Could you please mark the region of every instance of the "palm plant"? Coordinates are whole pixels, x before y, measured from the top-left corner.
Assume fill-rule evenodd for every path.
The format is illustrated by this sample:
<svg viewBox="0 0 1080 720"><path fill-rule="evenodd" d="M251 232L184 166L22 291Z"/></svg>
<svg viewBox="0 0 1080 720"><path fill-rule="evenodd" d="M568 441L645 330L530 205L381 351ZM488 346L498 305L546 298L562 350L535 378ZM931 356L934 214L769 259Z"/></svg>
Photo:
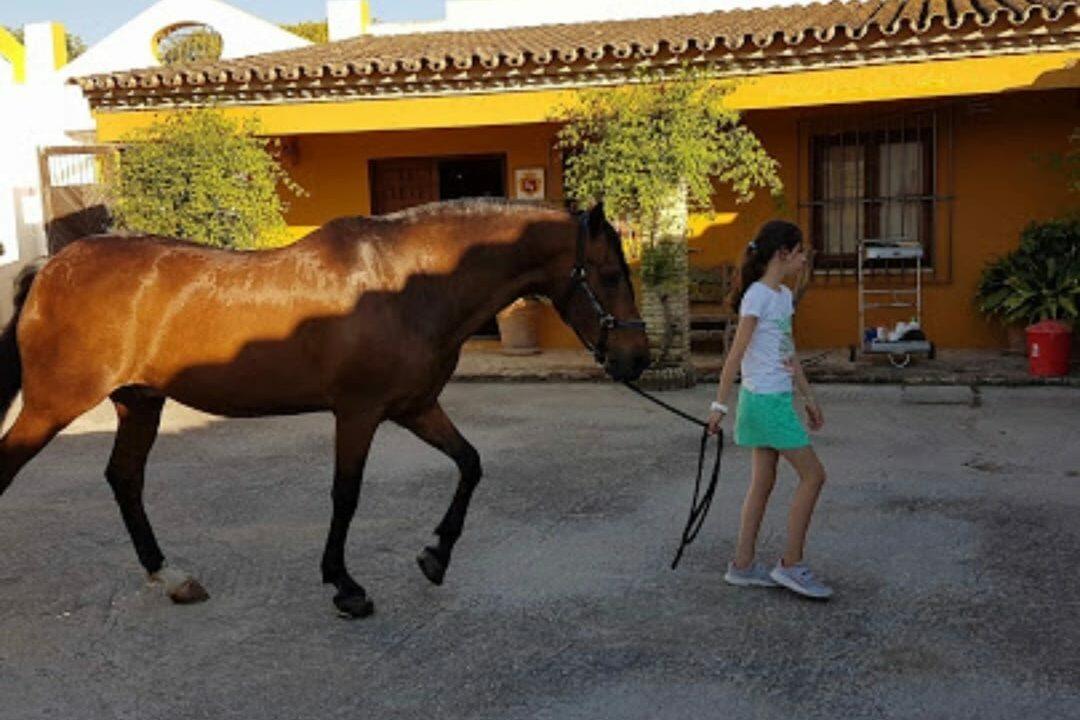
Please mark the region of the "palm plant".
<svg viewBox="0 0 1080 720"><path fill-rule="evenodd" d="M977 291L978 308L986 314L999 317L1007 323L1031 323L1046 319L1054 319L1074 323L1080 314L1080 219L1065 219L1029 225L1022 234L1019 248L993 262L984 269Z"/></svg>

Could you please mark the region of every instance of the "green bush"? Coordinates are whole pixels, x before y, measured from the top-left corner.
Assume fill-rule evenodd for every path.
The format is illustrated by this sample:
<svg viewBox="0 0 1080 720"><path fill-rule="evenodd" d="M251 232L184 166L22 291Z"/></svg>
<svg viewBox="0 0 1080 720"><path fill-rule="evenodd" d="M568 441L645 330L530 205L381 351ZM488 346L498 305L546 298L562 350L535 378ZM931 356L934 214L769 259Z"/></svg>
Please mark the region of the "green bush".
<svg viewBox="0 0 1080 720"><path fill-rule="evenodd" d="M108 174L108 192L112 211L120 229L181 238L213 246L240 249L255 249L280 245L287 241L287 228L283 216L287 206L278 188L297 194L303 193L276 161L268 141L255 135L255 126L249 122L234 122L215 110L194 110L172 114L127 138L115 170Z"/></svg>
<svg viewBox="0 0 1080 720"><path fill-rule="evenodd" d="M1018 249L990 263L984 270L977 289L977 300L980 311L998 317L1008 323L1030 323L1045 319L1054 319L1075 322L1080 315L1080 219L1064 219L1030 225L1023 231Z"/></svg>

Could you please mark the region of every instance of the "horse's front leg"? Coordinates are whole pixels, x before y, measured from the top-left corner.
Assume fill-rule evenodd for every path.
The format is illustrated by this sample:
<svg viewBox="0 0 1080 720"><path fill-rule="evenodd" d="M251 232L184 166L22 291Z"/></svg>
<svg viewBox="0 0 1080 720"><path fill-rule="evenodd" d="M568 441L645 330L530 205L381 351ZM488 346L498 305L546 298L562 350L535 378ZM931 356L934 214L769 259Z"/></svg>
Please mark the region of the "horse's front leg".
<svg viewBox="0 0 1080 720"><path fill-rule="evenodd" d="M441 585L448 566L453 548L461 534L472 494L482 475L480 457L477 451L458 431L439 404L435 403L429 409L397 421L430 445L443 452L453 459L460 471L460 479L453 499L444 517L435 530L438 540L437 546L424 548L416 559L425 576L436 585Z"/></svg>
<svg viewBox="0 0 1080 720"><path fill-rule="evenodd" d="M338 589L333 601L340 614L347 617L366 617L375 610L363 587L350 576L346 568L344 553L349 526L358 505L364 467L375 431L383 416L368 409L339 408L335 411L336 423L335 446L335 470L332 493L333 515L321 566L323 583L332 584Z"/></svg>

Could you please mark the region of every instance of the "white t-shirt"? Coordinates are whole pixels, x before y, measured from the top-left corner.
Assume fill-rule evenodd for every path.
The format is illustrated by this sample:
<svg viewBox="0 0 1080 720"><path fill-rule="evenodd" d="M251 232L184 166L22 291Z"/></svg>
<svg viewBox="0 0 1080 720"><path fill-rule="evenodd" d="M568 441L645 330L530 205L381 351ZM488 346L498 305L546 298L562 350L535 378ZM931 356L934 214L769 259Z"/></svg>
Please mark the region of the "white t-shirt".
<svg viewBox="0 0 1080 720"><path fill-rule="evenodd" d="M779 393L792 391L795 356L795 350L792 333L793 300L791 290L783 284L777 291L759 281L752 284L745 293L740 303L740 316L755 316L758 321L741 363L742 383L747 390L756 393Z"/></svg>

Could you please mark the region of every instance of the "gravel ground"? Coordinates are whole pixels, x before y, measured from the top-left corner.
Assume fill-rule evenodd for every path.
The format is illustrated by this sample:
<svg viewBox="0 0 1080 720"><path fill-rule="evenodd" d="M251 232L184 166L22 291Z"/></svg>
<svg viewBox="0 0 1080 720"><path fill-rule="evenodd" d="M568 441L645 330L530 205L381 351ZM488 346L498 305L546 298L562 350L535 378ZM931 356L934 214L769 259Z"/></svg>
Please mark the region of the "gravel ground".
<svg viewBox="0 0 1080 720"><path fill-rule="evenodd" d="M178 608L144 582L102 474L112 439L111 409L98 408L50 445L0 500L0 719L231 718L525 719L786 718L1080 719L1080 437L1080 391L1067 388L982 389L827 386L819 389L829 422L815 442L831 475L811 532L810 561L838 591L831 603L804 602L784 590L736 590L721 581L747 479L748 453L732 448L725 454L722 485L704 531L675 573L667 568L686 513L698 439L695 430L613 385L455 384L446 391L445 406L483 455L486 472L444 587L427 585L412 560L447 506L456 478L451 463L394 426L379 431L349 548L350 568L377 602L373 618L351 622L337 619L317 567L329 517L330 421L328 415L221 422L172 405L151 461L147 501L162 547L173 562L195 572L212 595L208 603ZM783 545L784 511L795 483L784 469L762 532L761 555L770 559ZM664 396L691 411L705 407L711 386Z"/></svg>

